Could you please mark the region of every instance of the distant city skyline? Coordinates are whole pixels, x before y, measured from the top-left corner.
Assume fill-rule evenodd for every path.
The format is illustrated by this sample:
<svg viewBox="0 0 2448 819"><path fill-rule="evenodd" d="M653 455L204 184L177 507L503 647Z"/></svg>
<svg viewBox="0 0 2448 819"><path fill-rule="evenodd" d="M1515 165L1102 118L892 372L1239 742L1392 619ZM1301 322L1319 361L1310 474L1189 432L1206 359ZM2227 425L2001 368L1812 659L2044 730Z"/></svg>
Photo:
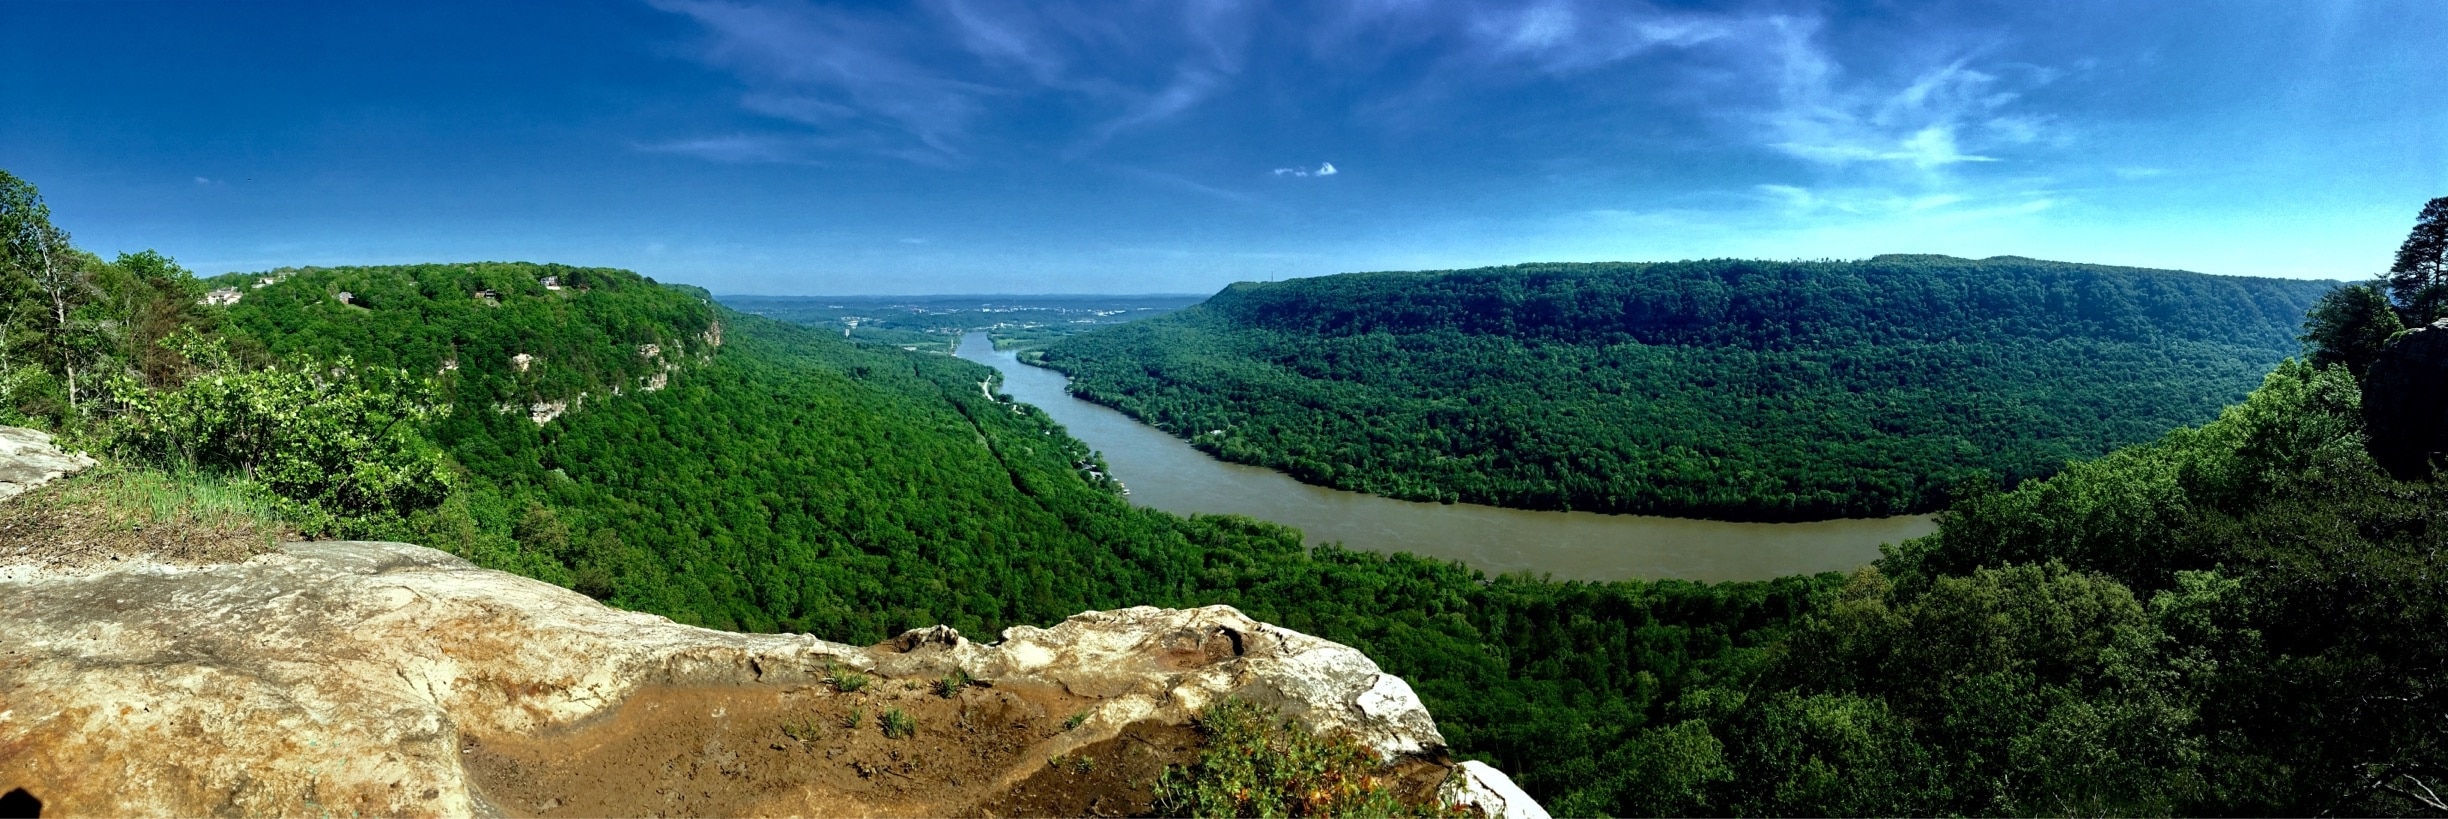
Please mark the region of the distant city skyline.
<svg viewBox="0 0 2448 819"><path fill-rule="evenodd" d="M1887 253L2008 255L2238 275L2354 279L2381 271L2425 200L2448 193L2448 73L2437 69L2448 4L2434 2L1669 2L1390 0L1298 3L699 0L404 4L267 2L0 3L18 69L0 74L0 167L36 183L79 246L106 255L153 248L206 275L293 266L505 259L610 266L734 295L1209 293L1228 283L1356 271L1723 257L1860 258Z"/></svg>

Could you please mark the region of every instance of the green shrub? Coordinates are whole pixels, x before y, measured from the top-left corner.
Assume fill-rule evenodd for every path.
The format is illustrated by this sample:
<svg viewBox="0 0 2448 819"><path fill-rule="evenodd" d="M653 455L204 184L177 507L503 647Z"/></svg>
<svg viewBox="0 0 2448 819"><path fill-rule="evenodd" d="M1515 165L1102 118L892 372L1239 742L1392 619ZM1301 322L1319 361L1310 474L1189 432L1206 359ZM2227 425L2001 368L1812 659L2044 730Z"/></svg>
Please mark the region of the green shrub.
<svg viewBox="0 0 2448 819"><path fill-rule="evenodd" d="M453 486L443 453L417 432L418 425L442 412L428 383L398 370L359 367L346 357L327 363L301 358L260 370L238 364L221 343L190 335L173 345L203 372L176 389L152 390L125 376L112 383L118 411L104 433L106 447L121 457L170 469L236 475L331 516L309 524L309 530L349 529L352 521L398 518L412 511L437 506Z"/></svg>
<svg viewBox="0 0 2448 819"><path fill-rule="evenodd" d="M1291 817L1296 816L1424 816L1441 814L1436 804L1404 804L1395 794L1376 754L1347 735L1321 737L1262 707L1237 698L1229 698L1206 709L1194 724L1206 741L1194 765L1169 767L1159 780L1154 811L1165 816Z"/></svg>

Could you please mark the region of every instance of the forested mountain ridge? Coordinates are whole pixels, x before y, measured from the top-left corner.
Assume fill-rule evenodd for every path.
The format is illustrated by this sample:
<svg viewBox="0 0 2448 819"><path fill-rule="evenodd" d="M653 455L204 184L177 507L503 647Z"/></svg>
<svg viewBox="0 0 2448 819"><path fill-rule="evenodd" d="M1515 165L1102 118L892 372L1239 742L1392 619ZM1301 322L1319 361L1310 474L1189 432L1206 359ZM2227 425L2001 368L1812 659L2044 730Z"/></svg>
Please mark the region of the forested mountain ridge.
<svg viewBox="0 0 2448 819"><path fill-rule="evenodd" d="M1475 270L1359 273L1230 286L1194 310L1211 311L1240 326L1333 337L1380 333L1454 332L1576 344L1714 345L1765 349L1903 341L1986 341L2001 338L2212 342L2292 349L2305 309L2337 282L2214 276L2185 272L1998 257L1976 260L1927 255L1886 255L1859 262L1776 262L1728 259L1653 263L1528 264Z"/></svg>
<svg viewBox="0 0 2448 819"><path fill-rule="evenodd" d="M2216 414L2291 352L2304 310L2336 283L2227 277L2027 260L1888 256L1860 262L1707 261L1646 264L1527 265L1474 271L1351 274L1229 287L1203 304L1168 316L1082 334L1050 345L1038 360L1073 377L1076 394L1129 412L1222 458L1276 468L1309 482L1407 499L1751 520L1794 520L1933 511L1960 482L1984 476L2007 485Z"/></svg>
<svg viewBox="0 0 2448 819"><path fill-rule="evenodd" d="M703 360L721 341L717 310L700 289L659 284L629 271L548 264L485 262L481 263L322 268L285 268L258 274L234 274L207 280L232 332L276 356L348 357L359 363L437 375L452 398L469 411L514 404L522 415L533 402L567 402L581 395L658 388L682 362Z"/></svg>

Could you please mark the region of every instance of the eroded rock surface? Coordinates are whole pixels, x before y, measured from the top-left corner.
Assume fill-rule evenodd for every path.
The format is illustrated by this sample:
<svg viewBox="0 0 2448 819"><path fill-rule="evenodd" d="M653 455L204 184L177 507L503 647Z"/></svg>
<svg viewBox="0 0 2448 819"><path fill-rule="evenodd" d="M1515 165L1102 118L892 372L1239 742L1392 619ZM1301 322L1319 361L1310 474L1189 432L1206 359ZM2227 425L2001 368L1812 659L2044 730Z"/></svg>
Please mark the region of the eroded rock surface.
<svg viewBox="0 0 2448 819"><path fill-rule="evenodd" d="M1233 694L1271 705L1319 730L1350 730L1370 746L1420 765L1447 766L1434 722L1407 685L1348 647L1251 620L1228 607L1090 612L1047 629L1013 628L991 646L938 627L864 649L800 635L742 635L683 626L653 615L617 611L559 587L476 567L441 552L400 543L296 543L244 563L201 566L140 565L97 574L0 580L0 767L0 790L23 787L60 815L345 813L437 815L709 812L916 815L976 814L1022 780L1046 781L1049 759L1118 759L1160 726L1180 726L1207 704ZM1538 816L1519 791L1482 772L1444 788L1495 815ZM916 715L918 740L896 745L873 728L885 709ZM854 693L823 681L828 674L872 674L873 683ZM980 682L974 689L928 685L957 669ZM698 788L728 782L724 798Z"/></svg>
<svg viewBox="0 0 2448 819"><path fill-rule="evenodd" d="M66 452L55 446L51 435L37 430L0 425L0 500L5 500L48 482L93 466L96 461L81 453Z"/></svg>

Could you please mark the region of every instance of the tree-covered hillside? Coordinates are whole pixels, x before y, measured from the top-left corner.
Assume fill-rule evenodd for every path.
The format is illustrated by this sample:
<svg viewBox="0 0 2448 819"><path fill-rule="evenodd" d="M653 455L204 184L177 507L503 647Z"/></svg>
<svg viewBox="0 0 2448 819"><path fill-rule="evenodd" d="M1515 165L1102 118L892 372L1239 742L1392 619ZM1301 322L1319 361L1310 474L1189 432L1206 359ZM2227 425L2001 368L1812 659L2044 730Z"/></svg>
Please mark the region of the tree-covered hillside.
<svg viewBox="0 0 2448 819"><path fill-rule="evenodd" d="M1984 475L2009 485L2212 416L2298 347L2295 336L2306 307L2336 283L2239 278L2029 260L1888 256L1860 262L1782 263L1722 260L1655 264L1554 264L1452 272L1354 274L1229 287L1202 305L1168 316L1083 334L1048 346L1041 361L1072 376L1078 395L1119 408L1225 459L1277 468L1306 481L1400 498L1751 520L1791 520L1933 511L1961 481Z"/></svg>
<svg viewBox="0 0 2448 819"><path fill-rule="evenodd" d="M2358 404L2390 396L2362 393L2348 370L2287 363L2216 421L2082 463L2011 492L1976 492L1943 514L1939 534L1899 547L1799 618L1755 676L1691 692L1592 770L1596 783L1566 803L1625 815L1693 813L1756 815L2440 815L2448 751L2438 726L2448 719L2448 652L2434 636L2447 628L2448 481L2392 479L2368 454Z"/></svg>

